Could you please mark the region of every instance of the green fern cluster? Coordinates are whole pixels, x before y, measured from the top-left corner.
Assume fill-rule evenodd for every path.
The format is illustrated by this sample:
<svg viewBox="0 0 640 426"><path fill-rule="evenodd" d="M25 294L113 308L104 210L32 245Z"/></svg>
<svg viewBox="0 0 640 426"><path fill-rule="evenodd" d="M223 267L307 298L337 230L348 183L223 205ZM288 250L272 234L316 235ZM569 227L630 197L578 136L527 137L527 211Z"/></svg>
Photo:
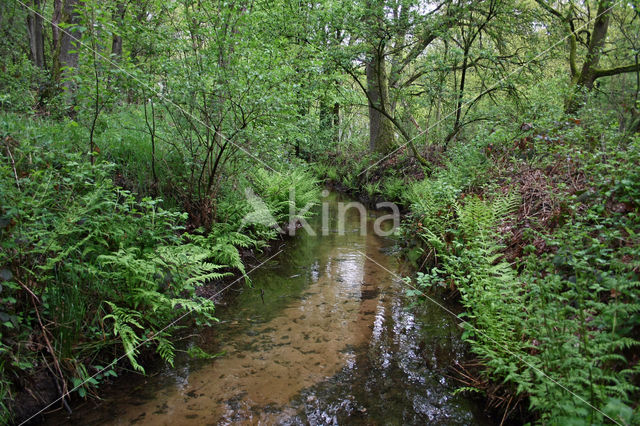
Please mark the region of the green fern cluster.
<svg viewBox="0 0 640 426"><path fill-rule="evenodd" d="M418 181L412 183L402 197L402 202L410 207L414 220L410 225L414 226L419 223L419 230L427 241L427 245L432 249L438 251L442 249L442 243L445 239L445 235L454 224L456 212L456 203L462 192L478 185L479 178L488 166L488 161L482 151L480 146L468 146L470 147L452 149L451 158L446 162L446 167L435 172L431 178Z"/></svg>
<svg viewBox="0 0 640 426"><path fill-rule="evenodd" d="M250 282L239 250L243 248L261 248L266 244L264 240L256 239L247 233L243 233L231 227L234 225L227 223L216 223L207 235L200 233L193 233L184 237L203 250L207 258L212 260L217 263L240 272L245 277L246 283Z"/></svg>
<svg viewBox="0 0 640 426"><path fill-rule="evenodd" d="M638 206L637 168L624 165L640 159L640 138L631 141L624 152L611 151L605 164L595 161L585 166L591 172L596 190L590 198L576 194L564 200L567 209L561 225L550 235L541 235L550 251L541 256L536 254L533 246L525 247L525 253L532 253L520 260L518 270L502 259L504 237L498 231L503 220L513 215L520 201L516 194L498 195L490 199L469 195L462 197L459 190L469 178L455 179L446 171L430 180L414 184L411 195L413 210L421 214L409 224L421 221L417 233L426 250L437 253L429 270L418 274L416 283L422 291L432 287L445 287L459 290L467 322L463 336L486 365L490 375L511 384L517 392L528 396L532 408L539 413L541 422L552 424L574 424L577 420L589 424L599 424L613 419L621 424L637 423L639 418L635 402L640 391L636 383L640 368L633 355L638 346L637 325L640 320L640 277L638 273L640 251L633 241L640 228L640 218L636 210L615 212L604 207L618 202ZM421 291L409 290L410 295L419 296Z"/></svg>
<svg viewBox="0 0 640 426"><path fill-rule="evenodd" d="M404 179L400 177L396 176L388 176L384 181L382 188L382 193L385 199L389 201L402 200L402 195L405 190L407 185Z"/></svg>
<svg viewBox="0 0 640 426"><path fill-rule="evenodd" d="M369 199L374 199L381 191L381 185L379 181L375 181L377 182L369 182L365 183L364 188L364 190Z"/></svg>
<svg viewBox="0 0 640 426"><path fill-rule="evenodd" d="M466 309L465 317L468 321L464 337L471 345L473 351L483 359L491 372L516 386L517 390L529 396L532 406L539 411L544 419L560 424L578 418L587 418L591 424L605 421L601 412L590 408L595 407L619 421L630 422L634 410L628 405L638 390L632 379L639 371L637 366L629 367L629 359L623 354L637 345L637 341L629 336L640 311L638 292L639 282L629 267L626 273L601 272L594 276L593 271L599 267L583 260L592 258L579 246L584 244L583 235L576 227L562 234L566 245L573 239L572 248L565 246L563 252L573 254L546 263L531 255L524 273L519 275L511 265L501 260L500 236L496 232L496 224L517 207L519 198L511 196L498 197L490 203L474 197L456 205L455 239L448 245L442 240L438 265L428 273L419 275L418 284L422 287L454 285L461 292L461 300ZM559 261L568 262L571 272L563 278L557 269Z"/></svg>
<svg viewBox="0 0 640 426"><path fill-rule="evenodd" d="M316 205L319 201L319 190L318 183L310 173L300 168L279 173L263 169L256 169L250 179L256 194L265 202L276 221L280 224L289 222L289 215L291 211L296 215L303 211L303 218L309 218L313 213L310 209L305 210L305 207Z"/></svg>
<svg viewBox="0 0 640 426"><path fill-rule="evenodd" d="M160 208L160 200L148 198L139 199L133 194L114 186L111 177L114 165L99 162L92 166L78 155L58 149L50 150L26 140L11 148L16 167L4 159L0 164L0 309L0 391L6 395L13 382L26 370L38 367L50 354L24 342L40 342L42 330L37 319L38 314L50 337L56 357L69 384L83 383L96 363L109 364L114 353L125 354L135 369L143 370L137 358L144 347L152 347L171 364L175 351L170 339L176 328L172 321L183 313L192 313L199 322L214 321L214 303L196 296L196 288L206 282L229 275L228 266L238 266L237 256L212 256L210 250L180 236L187 215ZM83 395L98 382L93 379L77 390ZM109 359L104 359L105 349L110 349Z"/></svg>

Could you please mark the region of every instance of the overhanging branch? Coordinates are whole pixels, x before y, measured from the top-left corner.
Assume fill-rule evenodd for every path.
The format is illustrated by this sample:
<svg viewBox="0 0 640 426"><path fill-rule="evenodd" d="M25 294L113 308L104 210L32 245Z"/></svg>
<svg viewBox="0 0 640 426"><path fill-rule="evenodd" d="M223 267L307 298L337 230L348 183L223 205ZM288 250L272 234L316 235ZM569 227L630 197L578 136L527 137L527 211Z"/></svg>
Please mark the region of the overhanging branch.
<svg viewBox="0 0 640 426"><path fill-rule="evenodd" d="M636 72L640 71L640 64L631 64L622 66L606 69L602 69L594 70L595 78L597 78L616 75L625 73Z"/></svg>
<svg viewBox="0 0 640 426"><path fill-rule="evenodd" d="M381 108L374 104L367 90L353 70L340 63L339 65L345 72L351 76L366 96L369 106L383 115L389 120L400 133L410 148L415 158L424 166L430 169L430 164L425 158L420 155L415 146L411 137L395 118L388 113L384 108Z"/></svg>

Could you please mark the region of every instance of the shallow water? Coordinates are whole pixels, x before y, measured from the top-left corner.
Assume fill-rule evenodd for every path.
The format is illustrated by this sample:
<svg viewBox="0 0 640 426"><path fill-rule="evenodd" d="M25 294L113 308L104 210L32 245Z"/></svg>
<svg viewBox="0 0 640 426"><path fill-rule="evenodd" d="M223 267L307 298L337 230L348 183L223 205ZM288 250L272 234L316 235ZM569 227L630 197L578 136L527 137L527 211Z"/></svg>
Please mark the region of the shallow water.
<svg viewBox="0 0 640 426"><path fill-rule="evenodd" d="M358 212L353 208L346 213L346 235L339 235L336 217L339 198L329 196L331 217L328 236L320 236L321 218L315 218L313 225L319 236L310 236L301 230L296 237L287 241L282 254L251 274L253 288L245 288L225 307L218 310L219 324L190 339L187 345L196 345L211 353L222 353L218 358L206 360L194 360L184 355L177 357L175 368L158 366L150 377L123 377L110 389L106 390L102 401L77 407L71 417L55 414L47 417L47 423L185 425L246 423L255 424L490 424L480 404L461 395L452 395L458 384L447 376L447 367L464 356L465 349L453 317L435 305L408 309L401 281L390 272L401 272L402 266L393 254L393 241L372 234L375 216L389 212L368 212L366 237L360 233Z"/></svg>

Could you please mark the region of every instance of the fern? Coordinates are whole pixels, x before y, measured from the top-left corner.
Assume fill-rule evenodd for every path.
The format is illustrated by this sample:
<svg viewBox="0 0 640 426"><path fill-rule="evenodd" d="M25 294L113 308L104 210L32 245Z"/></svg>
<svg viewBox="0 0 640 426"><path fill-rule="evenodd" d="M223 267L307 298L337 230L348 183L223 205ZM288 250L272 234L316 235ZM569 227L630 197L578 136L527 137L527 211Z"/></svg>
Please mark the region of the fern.
<svg viewBox="0 0 640 426"><path fill-rule="evenodd" d="M308 172L298 168L293 170L282 173L277 173L263 169L257 169L254 173L251 179L256 194L261 197L270 209L271 213L278 223L285 223L289 221L289 214L292 209L297 214L307 206L317 204L319 200L319 192L318 183ZM313 214L309 208L303 216L305 218L309 217Z"/></svg>
<svg viewBox="0 0 640 426"><path fill-rule="evenodd" d="M244 275L246 274L245 268L238 248L234 243L241 247L248 247L256 243L248 237L237 232L233 231L228 233L217 232L213 232L206 236L200 235L191 235L187 237L193 244L203 250L202 255L211 260L222 267L236 269Z"/></svg>
<svg viewBox="0 0 640 426"><path fill-rule="evenodd" d="M377 182L368 182L364 185L364 189L366 193L369 198L373 198L382 191L380 191L381 186L379 181Z"/></svg>
<svg viewBox="0 0 640 426"><path fill-rule="evenodd" d="M175 355L175 347L173 343L167 338L165 334L160 334L155 337L157 344L156 352L158 353L163 360L173 367L174 363Z"/></svg>
<svg viewBox="0 0 640 426"><path fill-rule="evenodd" d="M551 270L538 275L529 272L540 269L539 259L532 256L523 276L519 276L510 264L500 260L503 248L497 226L519 207L519 199L513 193L486 200L471 196L451 202L456 214L445 222L424 220L430 225L421 234L427 243L440 251L440 266L419 277L418 285L438 285L443 282L454 282L459 290L467 316L479 332L468 328L464 335L475 353L482 358L492 373L516 385L519 392L529 395L532 405L545 414L543 419L589 418L593 423L602 421L602 415L583 403L582 399L597 407L606 407L614 401L625 410L629 408L626 404L639 389L631 382L635 369L614 367L627 365L628 360L620 353L621 349L637 346L640 342L624 335L631 328L626 318L637 316L640 306L637 295L638 282L626 266L616 266L611 273L600 273L597 279L592 279L594 267L588 259L603 263L611 251L598 246L601 240L589 239L596 245L593 249L584 246L584 238L576 228L565 235L565 244L554 257L555 268L562 267L568 274L565 278ZM444 231L442 227L446 222L455 239L448 245L434 230ZM438 201L427 195L422 200L425 212L432 211ZM615 294L616 299L602 302Z"/></svg>
<svg viewBox="0 0 640 426"><path fill-rule="evenodd" d="M103 321L113 319L113 330L114 336L119 336L123 346L124 351L133 368L144 373L144 368L137 362L136 357L139 353L138 345L141 339L135 332L133 327L140 329L144 329L140 322L142 316L139 312L118 307L114 303L107 301L107 305L110 306L112 313L104 316Z"/></svg>
<svg viewBox="0 0 640 426"><path fill-rule="evenodd" d="M386 199L390 201L397 200L401 200L407 185L403 179L395 176L390 176L385 180L383 185L382 192Z"/></svg>
<svg viewBox="0 0 640 426"><path fill-rule="evenodd" d="M495 197L494 201L484 201L477 197L468 197L463 206L458 203L454 203L458 218L458 226L461 233L470 241L476 240L485 242L489 239L497 239L496 228L500 221L517 210L520 204L520 197L514 193L509 194Z"/></svg>

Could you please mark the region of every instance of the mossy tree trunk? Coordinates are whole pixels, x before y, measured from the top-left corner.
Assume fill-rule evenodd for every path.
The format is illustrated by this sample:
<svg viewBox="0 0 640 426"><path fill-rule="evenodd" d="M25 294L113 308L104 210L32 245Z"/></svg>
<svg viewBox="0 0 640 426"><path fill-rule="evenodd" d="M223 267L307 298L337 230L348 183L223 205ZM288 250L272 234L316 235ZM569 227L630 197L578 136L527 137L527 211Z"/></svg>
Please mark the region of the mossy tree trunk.
<svg viewBox="0 0 640 426"><path fill-rule="evenodd" d="M599 65L608 34L611 11L615 4L614 0L598 0L597 5L597 11L591 28L576 27L574 21L580 22L576 16L576 5L569 1L566 13L552 7L544 0L535 0L541 7L560 21L567 31L569 43L569 63L571 79L571 90L565 104L565 110L570 113L577 112L584 100L583 95L592 90L597 79L620 74L640 71L640 67L637 63L606 68L599 68ZM587 47L586 55L581 67L578 66L577 51L579 42ZM588 34L587 41L581 40L580 36L584 33Z"/></svg>
<svg viewBox="0 0 640 426"><path fill-rule="evenodd" d="M370 132L369 143L369 148L371 152L387 153L392 149L395 144L394 137L394 125L384 113L391 114L391 110L389 98L389 80L382 51L383 45L375 50L366 66L367 87L369 108L369 128Z"/></svg>

